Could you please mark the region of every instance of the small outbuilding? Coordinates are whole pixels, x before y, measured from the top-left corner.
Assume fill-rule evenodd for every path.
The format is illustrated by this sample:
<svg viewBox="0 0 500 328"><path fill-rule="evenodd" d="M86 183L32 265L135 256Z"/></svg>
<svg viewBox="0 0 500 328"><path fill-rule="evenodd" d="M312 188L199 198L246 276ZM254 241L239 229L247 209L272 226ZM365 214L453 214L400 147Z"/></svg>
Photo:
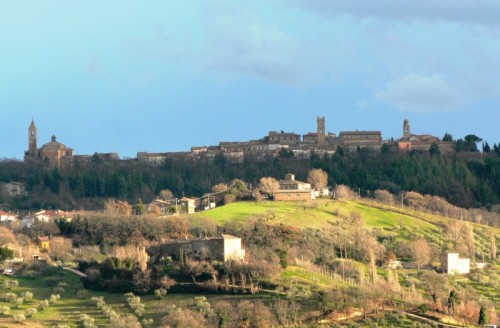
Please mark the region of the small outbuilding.
<svg viewBox="0 0 500 328"><path fill-rule="evenodd" d="M460 258L458 253L446 253L443 258L442 264L443 272L447 274L466 274L470 273L470 258Z"/></svg>

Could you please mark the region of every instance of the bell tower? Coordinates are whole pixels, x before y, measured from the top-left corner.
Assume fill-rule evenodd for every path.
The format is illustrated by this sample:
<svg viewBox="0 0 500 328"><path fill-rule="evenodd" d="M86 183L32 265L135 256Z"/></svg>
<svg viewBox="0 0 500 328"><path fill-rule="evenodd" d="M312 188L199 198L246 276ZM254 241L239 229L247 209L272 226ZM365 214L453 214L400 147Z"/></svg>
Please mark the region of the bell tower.
<svg viewBox="0 0 500 328"><path fill-rule="evenodd" d="M404 120L403 129L403 138L405 139L409 139L411 134L410 129L410 127L409 120L407 119Z"/></svg>
<svg viewBox="0 0 500 328"><path fill-rule="evenodd" d="M325 120L324 116L322 116L317 118L317 141L319 146L324 146L325 144Z"/></svg>
<svg viewBox="0 0 500 328"><path fill-rule="evenodd" d="M28 130L29 134L28 138L29 144L28 152L30 156L35 157L35 155L37 148L37 129L33 119L32 120L31 124Z"/></svg>

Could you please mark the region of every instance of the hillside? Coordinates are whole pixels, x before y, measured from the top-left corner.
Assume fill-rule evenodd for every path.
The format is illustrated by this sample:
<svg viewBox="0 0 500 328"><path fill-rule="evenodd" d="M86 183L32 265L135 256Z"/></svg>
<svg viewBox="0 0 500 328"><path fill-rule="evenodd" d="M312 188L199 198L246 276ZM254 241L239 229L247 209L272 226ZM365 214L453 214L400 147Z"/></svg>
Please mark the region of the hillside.
<svg viewBox="0 0 500 328"><path fill-rule="evenodd" d="M366 200L355 201L351 200L329 200L321 199L313 203L294 203L266 201L260 202L236 202L207 211L195 213L195 216L213 218L219 225L228 222L244 222L252 219L261 218L272 224L281 224L294 226L300 228L309 228L320 229L328 227L342 217L346 217L355 212L360 214L366 226L383 230L389 232L397 232L403 236L403 229L420 231L424 233L437 234L450 222L449 218L442 216L399 207L390 206ZM500 234L500 228L493 227L472 223L477 230L486 234L491 233Z"/></svg>
<svg viewBox="0 0 500 328"><path fill-rule="evenodd" d="M452 320L446 314L446 301L451 290L458 290L460 299L457 320L477 322L478 304L486 304L491 312L490 316L495 317L500 312L500 269L498 262L483 270L474 270L470 275L448 276L436 273L439 269L438 252L454 247L448 226L456 221L445 217L382 204L366 200L339 200L321 199L311 203L249 202L236 202L207 211L184 217L133 217L116 220L126 225L136 222L147 232L146 222L164 223L170 220L179 224L177 229L190 229L194 235L201 224L217 223L217 233L229 233L241 237L248 255L248 263L234 266L205 262L201 265L189 263L191 272L199 271L198 280L207 272L218 275L215 282L198 283L198 291L190 278L178 281L179 285L160 300L150 291L139 297L145 311L138 320L143 321L143 326L158 327L164 318L188 309L200 311L200 307L209 307L206 321L215 320L216 310L223 306L233 309L233 320L244 320L239 316L246 301L259 302L260 306L276 315L275 322L294 322L291 327L323 320L329 321L344 316L355 307L362 308L369 313L369 318L357 320L358 327L389 326L411 327L416 324L402 309L427 316L434 320ZM108 311L114 311L123 319L136 316L128 305L122 293L86 290L75 275L55 268L42 271L39 279L32 279L23 275L15 278L20 285L9 290L19 296L27 290L34 294L33 298L16 307L7 298L7 288L0 296L0 306L10 307L10 314L0 316L0 326L13 324L14 314L25 313L31 308L38 308L38 313L24 323L34 326L51 326L62 321L72 327L83 323L81 313L89 314L99 326L107 326L113 320ZM473 232L476 260L481 261L481 255L488 254L491 233L500 236L500 229L470 223ZM417 270L408 252L412 242L420 239L426 240L432 248L432 262ZM403 269L390 270L385 267L384 260L388 251L394 251L398 258L410 266ZM39 304L57 291L62 299L50 303L46 309L40 309ZM438 301L432 302L432 283L439 280ZM171 276L180 276L183 266L169 265ZM258 288L249 294L243 287L248 288L248 283ZM12 278L0 277L3 288ZM224 287L223 280L232 278L230 288ZM80 227L100 218L88 218ZM205 295L209 304L195 297ZM278 315L282 309L287 313L285 319ZM439 312L426 310L434 306L439 308ZM371 248L379 259L372 259ZM293 316L287 307L295 308ZM144 320L154 319L154 323L149 324ZM96 300L91 297L103 297L102 301Z"/></svg>

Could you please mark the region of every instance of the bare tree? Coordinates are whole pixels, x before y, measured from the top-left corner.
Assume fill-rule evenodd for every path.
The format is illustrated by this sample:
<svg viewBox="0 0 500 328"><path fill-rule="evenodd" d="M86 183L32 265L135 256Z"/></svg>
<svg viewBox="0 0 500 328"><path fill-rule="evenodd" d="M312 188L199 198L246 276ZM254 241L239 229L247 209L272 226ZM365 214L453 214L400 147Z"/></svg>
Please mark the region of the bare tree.
<svg viewBox="0 0 500 328"><path fill-rule="evenodd" d="M167 200L169 200L173 198L173 194L169 189L165 189L160 191L159 198L166 201Z"/></svg>
<svg viewBox="0 0 500 328"><path fill-rule="evenodd" d="M260 179L259 187L260 191L268 194L272 196L279 188L279 182L275 179L271 177L264 177Z"/></svg>
<svg viewBox="0 0 500 328"><path fill-rule="evenodd" d="M348 198L346 199L356 198L356 194L347 186L342 184L336 186L334 191L336 199L337 198Z"/></svg>
<svg viewBox="0 0 500 328"><path fill-rule="evenodd" d="M458 220L450 220L447 226L447 230L451 237L454 244L454 247L457 247L461 238L461 234L463 227L464 223Z"/></svg>
<svg viewBox="0 0 500 328"><path fill-rule="evenodd" d="M196 327L206 327L207 323L205 317L201 313L188 309L180 309L174 311L165 317L164 316L163 320L164 327L187 328Z"/></svg>
<svg viewBox="0 0 500 328"><path fill-rule="evenodd" d="M424 239L420 239L413 242L412 242L411 246L411 250L414 264L417 266L417 269L420 269L420 267L425 265L429 263L430 262L431 252L431 248L428 242Z"/></svg>
<svg viewBox="0 0 500 328"><path fill-rule="evenodd" d="M17 245L17 241L15 236L12 231L5 227L0 227L0 245L5 245L11 243L15 245Z"/></svg>
<svg viewBox="0 0 500 328"><path fill-rule="evenodd" d="M51 239L50 255L53 259L68 260L72 259L73 257L71 253L72 249L72 240L70 239L65 238L61 237L55 237Z"/></svg>
<svg viewBox="0 0 500 328"><path fill-rule="evenodd" d="M106 201L105 202L105 211L107 214L120 215L130 216L132 212L132 207L128 202L124 201L117 201L110 199Z"/></svg>
<svg viewBox="0 0 500 328"><path fill-rule="evenodd" d="M468 254L474 263L475 261L475 243L473 229L472 225L469 223L465 223L463 227L463 230L465 242L466 245L468 250Z"/></svg>
<svg viewBox="0 0 500 328"><path fill-rule="evenodd" d="M227 184L223 183L221 183L214 185L211 189L212 193L220 193L226 191L228 188Z"/></svg>
<svg viewBox="0 0 500 328"><path fill-rule="evenodd" d="M404 192L404 201L406 205L411 206L417 209L421 208L424 203L424 197L422 194L412 191L408 192Z"/></svg>
<svg viewBox="0 0 500 328"><path fill-rule="evenodd" d="M493 232L490 237L490 254L492 261L495 261L497 257L496 237L494 233Z"/></svg>
<svg viewBox="0 0 500 328"><path fill-rule="evenodd" d="M434 306L434 310L437 312L442 307L448 293L448 282L447 278L443 275L439 274L432 270L424 272L421 277L421 281L424 282L424 286L427 290L432 299Z"/></svg>
<svg viewBox="0 0 500 328"><path fill-rule="evenodd" d="M147 212L156 216L160 216L162 213L160 207L154 204L153 205L149 205L147 211L149 211Z"/></svg>
<svg viewBox="0 0 500 328"><path fill-rule="evenodd" d="M320 169L313 169L308 172L307 182L312 184L313 188L317 191L320 192L320 195L323 196L323 192L326 187L327 187L328 183L328 175L324 170Z"/></svg>
<svg viewBox="0 0 500 328"><path fill-rule="evenodd" d="M391 193L386 190L377 190L374 192L374 196L377 201L383 203L390 205L393 205L394 203L394 197Z"/></svg>

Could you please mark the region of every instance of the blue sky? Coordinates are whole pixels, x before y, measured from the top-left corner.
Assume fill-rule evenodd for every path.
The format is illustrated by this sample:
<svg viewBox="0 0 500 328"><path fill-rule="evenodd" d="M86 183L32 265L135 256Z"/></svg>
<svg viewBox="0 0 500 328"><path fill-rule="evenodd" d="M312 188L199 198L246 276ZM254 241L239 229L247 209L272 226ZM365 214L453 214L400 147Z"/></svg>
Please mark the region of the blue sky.
<svg viewBox="0 0 500 328"><path fill-rule="evenodd" d="M221 141L239 141L262 138L271 130L283 130L303 134L315 130L316 116L325 116L327 131L338 133L343 130L381 130L384 138L401 137L403 119L409 118L413 133L428 133L442 137L446 131L458 138L473 133L493 144L500 142L498 124L500 117L500 2L492 0L399 1L395 0L361 1L352 0L154 1L12 1L0 4L0 158L21 158L27 147L27 129L33 117L38 127L39 145L48 142L52 134L80 155L97 152L118 152L120 156L135 157L137 152L188 151L191 146L214 145Z"/></svg>

